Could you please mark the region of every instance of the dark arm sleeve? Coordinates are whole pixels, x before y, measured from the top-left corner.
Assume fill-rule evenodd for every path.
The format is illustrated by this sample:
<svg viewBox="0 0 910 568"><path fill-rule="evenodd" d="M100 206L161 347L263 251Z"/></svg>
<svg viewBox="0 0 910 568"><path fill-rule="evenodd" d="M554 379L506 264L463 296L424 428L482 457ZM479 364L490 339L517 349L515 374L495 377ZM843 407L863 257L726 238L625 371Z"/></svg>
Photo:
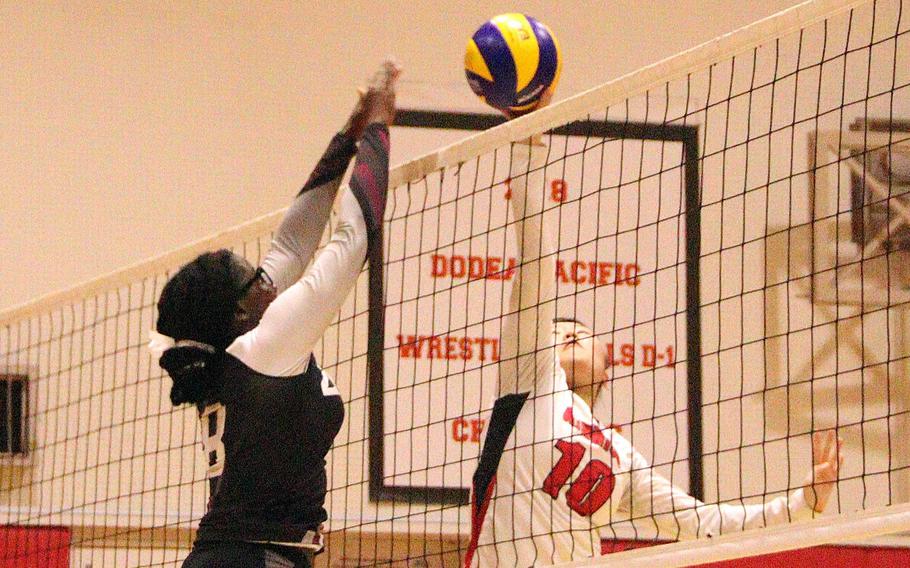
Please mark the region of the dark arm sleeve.
<svg viewBox="0 0 910 568"><path fill-rule="evenodd" d="M356 150L356 145L351 137L343 133L335 135L305 184L290 207L275 234L269 251L263 260L262 267L278 288L279 292L285 290L302 277L304 270L311 260L320 241L331 213L332 205L344 174Z"/></svg>
<svg viewBox="0 0 910 568"><path fill-rule="evenodd" d="M313 347L329 325L357 280L367 254L381 254L381 232L388 182L388 160L389 138L387 126L372 123L366 130L359 146L353 175L348 188L342 192L336 226L327 244L319 253L304 277L278 296L266 311L259 325L233 342L227 350L253 369L272 376L293 376L306 370Z"/></svg>
<svg viewBox="0 0 910 568"><path fill-rule="evenodd" d="M389 171L389 156L390 140L387 126L380 123L371 123L365 130L358 150L350 185L351 190L360 205L367 228L370 248L377 246L378 239L381 235L381 231L388 187Z"/></svg>
<svg viewBox="0 0 910 568"><path fill-rule="evenodd" d="M347 168L357 149L354 139L344 132L339 132L333 138L305 184L298 194L299 197L312 190L332 183L337 188Z"/></svg>

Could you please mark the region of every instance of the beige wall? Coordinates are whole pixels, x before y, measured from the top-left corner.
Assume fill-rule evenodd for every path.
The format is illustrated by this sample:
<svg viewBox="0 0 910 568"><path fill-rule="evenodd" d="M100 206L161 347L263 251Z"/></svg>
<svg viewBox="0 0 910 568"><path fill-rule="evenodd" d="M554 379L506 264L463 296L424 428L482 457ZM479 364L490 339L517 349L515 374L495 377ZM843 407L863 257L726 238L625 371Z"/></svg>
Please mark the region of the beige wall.
<svg viewBox="0 0 910 568"><path fill-rule="evenodd" d="M464 43L477 25L494 14L515 9L515 2L412 2L323 2L201 3L0 2L0 143L3 149L0 172L0 310L152 256L286 205L352 102L353 90L385 54L395 53L406 67L400 105L484 111L465 85L461 63ZM724 0L546 2L521 2L521 9L550 24L561 40L566 64L558 97L569 96L797 3L793 0L768 0L759 3ZM436 146L430 142L400 140L393 159L398 162Z"/></svg>

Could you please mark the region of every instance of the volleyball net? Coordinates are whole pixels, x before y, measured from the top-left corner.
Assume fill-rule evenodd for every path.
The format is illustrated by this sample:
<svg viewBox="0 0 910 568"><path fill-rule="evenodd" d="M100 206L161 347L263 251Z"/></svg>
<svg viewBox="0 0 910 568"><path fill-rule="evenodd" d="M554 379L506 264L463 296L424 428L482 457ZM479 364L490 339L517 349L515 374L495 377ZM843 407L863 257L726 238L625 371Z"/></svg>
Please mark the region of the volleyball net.
<svg viewBox="0 0 910 568"><path fill-rule="evenodd" d="M518 258L509 207L516 176L543 180L531 189L545 192L543 219L556 235L556 315L585 321L606 345L611 375L592 409L602 423L615 425L661 476L707 503L759 504L801 487L811 467L811 433L835 428L846 443L836 491L821 519L674 544L652 514L629 514L597 528L588 517L592 547L608 554L583 565L689 565L898 533L910 527L910 319L910 202L910 19L901 0L819 0L806 3L642 70L398 166L392 171L382 263L369 266L316 349L317 360L336 381L345 402L346 418L328 458L328 543L319 565L403 564L458 565L466 552L471 517L468 492L496 394L503 319L517 271L532 258ZM201 252L227 246L255 263L264 255L283 210L56 295L0 312L0 473L0 562L47 560L82 566L175 566L186 556L208 497L201 432L195 410L170 406L169 380L146 350L157 298L169 276ZM548 147L544 164L516 172L513 145L539 133ZM397 126L392 140L411 131ZM900 535L887 542L906 546Z"/></svg>

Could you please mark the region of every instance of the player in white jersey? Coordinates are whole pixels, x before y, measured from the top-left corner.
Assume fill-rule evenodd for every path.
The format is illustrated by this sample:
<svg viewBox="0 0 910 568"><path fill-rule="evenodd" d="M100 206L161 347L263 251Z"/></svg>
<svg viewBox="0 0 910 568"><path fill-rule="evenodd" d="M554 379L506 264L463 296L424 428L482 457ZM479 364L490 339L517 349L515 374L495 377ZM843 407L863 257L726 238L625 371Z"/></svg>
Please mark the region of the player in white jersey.
<svg viewBox="0 0 910 568"><path fill-rule="evenodd" d="M515 144L512 153L511 185L515 235L521 259L502 333L498 399L494 405L472 489L472 535L464 566L514 566L548 565L600 555L599 531L617 521L648 518L658 525L661 538L677 539L709 536L806 518L824 509L838 475L841 442L832 430L813 436L813 468L803 488L758 505L705 504L681 491L657 473L618 431L599 422L591 410L599 390L606 387L608 361L606 345L581 323L555 319L556 242L543 220L544 168L546 149L541 143Z"/></svg>

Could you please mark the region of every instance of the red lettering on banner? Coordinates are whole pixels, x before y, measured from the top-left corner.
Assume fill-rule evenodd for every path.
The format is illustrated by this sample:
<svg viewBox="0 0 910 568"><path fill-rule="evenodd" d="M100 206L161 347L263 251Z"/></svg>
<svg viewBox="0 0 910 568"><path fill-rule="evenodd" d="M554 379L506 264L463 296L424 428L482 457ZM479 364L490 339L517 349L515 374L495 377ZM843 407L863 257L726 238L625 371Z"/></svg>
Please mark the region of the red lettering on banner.
<svg viewBox="0 0 910 568"><path fill-rule="evenodd" d="M626 344L621 346L621 361L623 365L630 366L634 365L635 355L634 345Z"/></svg>
<svg viewBox="0 0 910 568"><path fill-rule="evenodd" d="M472 419L469 421L463 418L457 418L452 421L452 440L459 443L480 443L482 433L485 426L485 420L481 419Z"/></svg>
<svg viewBox="0 0 910 568"><path fill-rule="evenodd" d="M567 184L564 179L556 179L551 181L551 197L554 202L563 202L566 200L568 191Z"/></svg>
<svg viewBox="0 0 910 568"><path fill-rule="evenodd" d="M550 181L550 185L551 191L550 196L551 200L558 203L564 202L568 196L568 183L563 179L555 179ZM512 196L511 178L507 178L504 182L506 190L503 199L510 200Z"/></svg>
<svg viewBox="0 0 910 568"><path fill-rule="evenodd" d="M450 336L445 337L446 351L445 358L449 360L455 360L458 356L457 354L458 350L456 345L458 338Z"/></svg>
<svg viewBox="0 0 910 568"><path fill-rule="evenodd" d="M432 261L431 276L435 278L445 276L448 272L448 258L442 255L434 254L432 257Z"/></svg>
<svg viewBox="0 0 910 568"><path fill-rule="evenodd" d="M484 428L485 424L485 420L479 419L471 419L471 437L470 439L472 443L479 443L481 438L481 434Z"/></svg>
<svg viewBox="0 0 910 568"><path fill-rule="evenodd" d="M613 265L609 263L599 263L598 270L598 282L610 282L613 272Z"/></svg>
<svg viewBox="0 0 910 568"><path fill-rule="evenodd" d="M626 264L622 281L628 285L633 286L638 286L640 282L638 275L639 270L639 266L635 264ZM621 283L618 279L617 284ZM623 265L618 265L616 266L620 267ZM618 268L616 272L619 272Z"/></svg>
<svg viewBox="0 0 910 568"><path fill-rule="evenodd" d="M453 278L465 277L466 273L466 267L467 263L465 257L461 256L452 256L450 262L450 273Z"/></svg>
<svg viewBox="0 0 910 568"><path fill-rule="evenodd" d="M580 269L584 269L584 262L573 261L571 264L571 271L573 282L577 283L586 281L583 275L580 276Z"/></svg>
<svg viewBox="0 0 910 568"><path fill-rule="evenodd" d="M501 259L498 257L487 257L486 262L486 269L485 271L486 277L494 279L501 279L501 276L498 274L500 269Z"/></svg>
<svg viewBox="0 0 910 568"><path fill-rule="evenodd" d="M499 339L488 339L492 347L492 356L493 360L498 361L500 358L498 349L499 345Z"/></svg>
<svg viewBox="0 0 910 568"><path fill-rule="evenodd" d="M476 359L482 362L500 360L500 344L498 338L486 337L475 337L452 335L433 336L427 335L406 335L398 334L399 358L462 360ZM637 362L644 368L675 367L675 348L670 344L659 351L656 344L640 344L637 349L633 343L614 344L606 343L609 365L614 366L633 367ZM637 358L636 351L640 351L641 360Z"/></svg>
<svg viewBox="0 0 910 568"><path fill-rule="evenodd" d="M654 367L656 364L656 347L653 345L644 344L646 345L642 345L642 365L645 367Z"/></svg>
<svg viewBox="0 0 910 568"><path fill-rule="evenodd" d="M448 256L436 254L431 256L431 277L438 278L444 277L461 278L467 277L471 280L481 279L508 280L512 278L517 267L517 262L515 258L509 258L505 264L508 266L504 270L504 260L500 257L465 256L457 255Z"/></svg>
<svg viewBox="0 0 910 568"><path fill-rule="evenodd" d="M478 256L470 256L469 259L469 263L468 274L470 279L475 279L480 278L484 275L484 271L485 263L484 259Z"/></svg>
<svg viewBox="0 0 910 568"><path fill-rule="evenodd" d="M556 267L557 274L557 278L560 282L564 283L568 283L570 281L565 269L565 263L561 260L557 260Z"/></svg>
<svg viewBox="0 0 910 568"><path fill-rule="evenodd" d="M638 275L639 269L638 264L631 264L587 261L571 261L567 266L566 261L558 259L556 263L556 276L558 281L563 283L588 284L596 286L617 285L637 286L640 282Z"/></svg>
<svg viewBox="0 0 910 568"><path fill-rule="evenodd" d="M432 254L430 277L437 278L449 277L454 278L505 280L511 280L517 268L517 260L513 257L506 259L496 256L473 256ZM558 259L556 265L556 278L563 283L586 284L596 286L617 285L638 286L640 282L639 274L640 268L638 264L585 261L567 261Z"/></svg>
<svg viewBox="0 0 910 568"><path fill-rule="evenodd" d="M461 352L461 356L462 360L469 360L473 354L473 345L471 339L467 337L463 337L460 342Z"/></svg>
<svg viewBox="0 0 910 568"><path fill-rule="evenodd" d="M517 263L515 258L509 258L509 265L508 269L504 272L504 280L510 280L513 276L517 267Z"/></svg>
<svg viewBox="0 0 910 568"><path fill-rule="evenodd" d="M425 337L418 337L413 335L405 337L400 334L398 335L399 349L399 356L402 358L414 358L419 357Z"/></svg>
<svg viewBox="0 0 910 568"><path fill-rule="evenodd" d="M675 367L675 353L673 345L669 345L662 351L658 351L656 345L652 344L643 344L639 346L641 353L641 366L645 368L652 368L664 366L671 367ZM608 343L606 347L610 366L619 366L630 367L636 365L636 349L635 345L630 343L618 344Z"/></svg>
<svg viewBox="0 0 910 568"><path fill-rule="evenodd" d="M440 337L432 337L429 339L430 343L430 354L429 358L442 358L441 351L441 342Z"/></svg>
<svg viewBox="0 0 910 568"><path fill-rule="evenodd" d="M499 338L457 336L453 335L434 336L422 335L406 335L398 334L399 352L399 358L463 360L476 358L480 361L498 361L500 357L499 344Z"/></svg>
<svg viewBox="0 0 910 568"><path fill-rule="evenodd" d="M457 442L463 443L469 439L469 435L465 432L467 424L467 421L462 418L458 418L452 421L452 439Z"/></svg>

